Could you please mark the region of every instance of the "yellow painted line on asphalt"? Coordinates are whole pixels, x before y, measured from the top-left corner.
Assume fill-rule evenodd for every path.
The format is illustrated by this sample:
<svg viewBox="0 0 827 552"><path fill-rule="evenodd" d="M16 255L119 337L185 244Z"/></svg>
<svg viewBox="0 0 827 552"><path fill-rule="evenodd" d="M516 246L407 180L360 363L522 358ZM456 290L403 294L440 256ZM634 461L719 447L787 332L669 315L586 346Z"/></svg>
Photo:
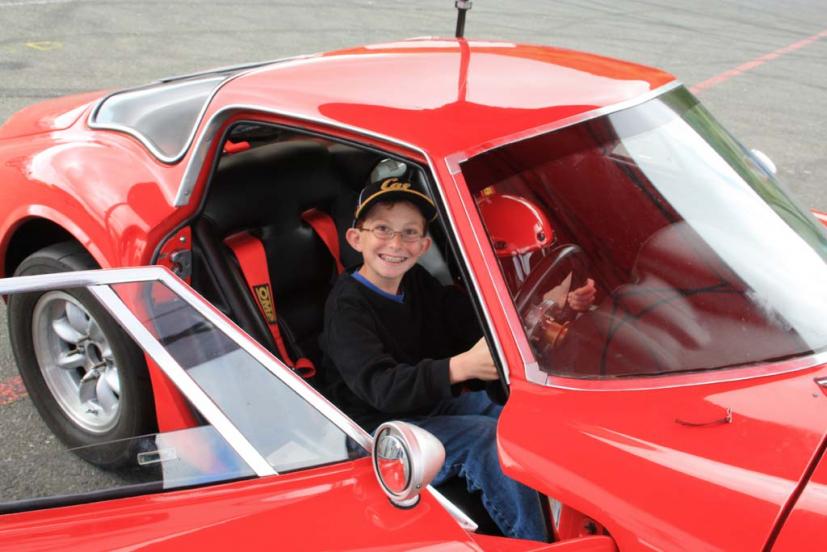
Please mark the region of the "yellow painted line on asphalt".
<svg viewBox="0 0 827 552"><path fill-rule="evenodd" d="M48 51L53 50L60 49L64 46L61 42L51 41L39 41L35 42L28 42L24 45L35 50L44 51Z"/></svg>

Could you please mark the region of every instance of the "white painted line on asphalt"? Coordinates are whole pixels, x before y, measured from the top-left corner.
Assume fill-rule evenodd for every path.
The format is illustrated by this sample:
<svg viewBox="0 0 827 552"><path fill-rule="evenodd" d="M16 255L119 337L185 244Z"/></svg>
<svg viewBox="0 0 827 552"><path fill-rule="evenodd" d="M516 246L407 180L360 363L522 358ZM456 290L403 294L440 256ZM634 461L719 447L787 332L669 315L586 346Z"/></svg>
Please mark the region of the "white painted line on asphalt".
<svg viewBox="0 0 827 552"><path fill-rule="evenodd" d="M0 8L13 7L24 7L40 5L73 3L78 0L28 0L30 1L22 0L17 1L9 2L0 2Z"/></svg>
<svg viewBox="0 0 827 552"><path fill-rule="evenodd" d="M729 79L742 74L768 62L794 51L798 50L822 38L827 38L827 29L769 53L763 55L756 58L701 82L690 87L690 91L695 94L699 92L717 85Z"/></svg>

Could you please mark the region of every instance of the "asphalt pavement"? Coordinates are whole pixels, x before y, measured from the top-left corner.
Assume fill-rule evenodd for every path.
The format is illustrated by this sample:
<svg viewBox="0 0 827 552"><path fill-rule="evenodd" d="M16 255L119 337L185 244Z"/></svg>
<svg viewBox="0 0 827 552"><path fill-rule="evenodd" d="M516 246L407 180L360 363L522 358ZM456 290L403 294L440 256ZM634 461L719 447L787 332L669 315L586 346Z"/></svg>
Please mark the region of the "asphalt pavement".
<svg viewBox="0 0 827 552"><path fill-rule="evenodd" d="M827 154L827 4L822 0L699 0L684 4L669 0L587 1L506 1L476 0L466 23L466 37L552 45L588 51L664 68L695 89L700 100L746 145L764 152L778 165L779 177L805 205L827 211ZM22 107L44 99L92 90L128 87L171 75L211 68L417 36L453 36L455 19L454 0L248 1L0 0L0 123ZM0 430L5 448L0 452L0 488L18 488L40 457L56 478L85 469L71 458L54 463L59 455L54 440L22 397L5 405L2 385L13 382L14 370L7 345L5 327L0 327ZM11 435L27 437L13 445Z"/></svg>

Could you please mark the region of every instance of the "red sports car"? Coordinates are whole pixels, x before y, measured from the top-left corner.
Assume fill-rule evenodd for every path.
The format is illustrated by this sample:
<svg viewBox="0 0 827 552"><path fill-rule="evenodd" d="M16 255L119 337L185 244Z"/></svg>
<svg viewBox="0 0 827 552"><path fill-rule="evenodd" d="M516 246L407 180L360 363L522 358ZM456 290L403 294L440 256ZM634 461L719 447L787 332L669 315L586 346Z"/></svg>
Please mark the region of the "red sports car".
<svg viewBox="0 0 827 552"><path fill-rule="evenodd" d="M83 546L112 549L139 546L234 545L243 539L289 549L369 549L638 550L817 550L827 548L827 395L827 215L803 210L776 181L771 162L734 140L674 77L660 70L580 52L499 42L423 39L376 45L174 78L133 89L56 99L24 109L0 127L0 266L6 276L31 277L4 281L12 349L27 392L60 442L92 465L94 484L45 493L26 486L1 498L0 547ZM468 290L501 375L490 394L506 404L497 429L502 469L547 498L549 527L558 542L547 545L473 532L487 526L464 488L421 491L440 465L440 445L410 426L392 422L371 438L325 399L318 342L325 298L338 274L360 263L343 239L360 189L375 171L409 170L429 192L440 213L425 267L441 281ZM570 308L571 292L593 284L596 297L585 309ZM161 267L102 272L87 270L145 265Z"/></svg>

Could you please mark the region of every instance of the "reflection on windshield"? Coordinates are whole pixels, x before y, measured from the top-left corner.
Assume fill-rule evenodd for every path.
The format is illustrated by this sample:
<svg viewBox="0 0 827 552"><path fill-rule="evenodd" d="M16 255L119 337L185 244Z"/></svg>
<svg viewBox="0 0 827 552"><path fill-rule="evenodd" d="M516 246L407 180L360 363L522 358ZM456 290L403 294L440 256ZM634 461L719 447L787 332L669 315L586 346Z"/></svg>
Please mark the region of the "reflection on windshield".
<svg viewBox="0 0 827 552"><path fill-rule="evenodd" d="M114 285L113 289L129 304L139 306L132 308L144 325L167 350L174 359L207 394L244 436L268 461L276 471L282 472L345 460L349 458L345 434L331 422L188 304L173 294L160 282Z"/></svg>
<svg viewBox="0 0 827 552"><path fill-rule="evenodd" d="M827 234L805 209L801 208L684 89L677 89L645 104L484 153L462 164L463 175L480 208L480 214L540 365L547 372L580 377L646 375L711 369L778 360L822 350L827 346L827 262ZM591 280L597 293L584 304Z"/></svg>

